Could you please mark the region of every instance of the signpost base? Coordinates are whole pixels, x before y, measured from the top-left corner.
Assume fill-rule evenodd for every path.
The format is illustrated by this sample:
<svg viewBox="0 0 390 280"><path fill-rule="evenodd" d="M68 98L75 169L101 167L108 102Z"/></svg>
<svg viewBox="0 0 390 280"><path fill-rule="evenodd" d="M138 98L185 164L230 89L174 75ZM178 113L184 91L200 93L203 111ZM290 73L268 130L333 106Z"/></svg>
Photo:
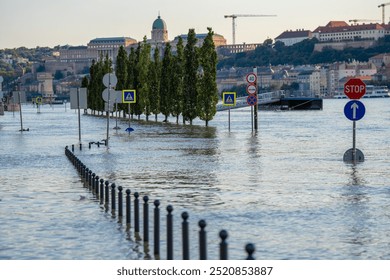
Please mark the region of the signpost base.
<svg viewBox="0 0 390 280"><path fill-rule="evenodd" d="M347 163L353 163L364 162L364 155L362 151L358 149L355 149L351 148L345 152L343 157L343 161Z"/></svg>

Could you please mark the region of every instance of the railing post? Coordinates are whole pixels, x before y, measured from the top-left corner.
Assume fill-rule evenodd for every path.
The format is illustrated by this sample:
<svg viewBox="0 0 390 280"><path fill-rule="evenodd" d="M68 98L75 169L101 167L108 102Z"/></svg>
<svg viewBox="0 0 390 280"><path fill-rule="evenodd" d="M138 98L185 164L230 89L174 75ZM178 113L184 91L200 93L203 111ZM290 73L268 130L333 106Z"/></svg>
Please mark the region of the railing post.
<svg viewBox="0 0 390 280"><path fill-rule="evenodd" d="M154 203L155 206L154 211L154 254L156 259L160 259L160 210L159 208L160 202L159 200L155 200Z"/></svg>
<svg viewBox="0 0 390 280"><path fill-rule="evenodd" d="M104 180L102 177L100 180L100 204L103 204L104 200Z"/></svg>
<svg viewBox="0 0 390 280"><path fill-rule="evenodd" d="M221 230L219 234L220 238L221 238L220 249L220 260L227 260L228 258L228 248L226 240L228 236L228 234L226 230Z"/></svg>
<svg viewBox="0 0 390 280"><path fill-rule="evenodd" d="M118 215L120 218L123 217L123 195L122 190L123 190L122 186L118 186Z"/></svg>
<svg viewBox="0 0 390 280"><path fill-rule="evenodd" d="M140 193L136 192L134 194L135 199L134 200L134 220L135 226L134 224L135 229L135 233L139 233L139 201L139 194Z"/></svg>
<svg viewBox="0 0 390 280"><path fill-rule="evenodd" d="M115 211L115 207L116 209L115 202L115 190L116 186L115 183L112 183L111 186L111 209L114 214Z"/></svg>
<svg viewBox="0 0 390 280"><path fill-rule="evenodd" d="M92 178L92 170L89 170L88 175L88 179L87 183L88 181L87 185L88 189L90 187Z"/></svg>
<svg viewBox="0 0 390 280"><path fill-rule="evenodd" d="M87 168L85 169L84 182L87 183L88 182L89 168Z"/></svg>
<svg viewBox="0 0 390 280"><path fill-rule="evenodd" d="M245 249L248 254L247 258L245 259L248 260L254 260L253 254L255 250L255 246L252 244L250 243L246 245L245 248Z"/></svg>
<svg viewBox="0 0 390 280"><path fill-rule="evenodd" d="M199 234L199 242L200 256L200 260L207 260L207 246L206 233L205 228L207 224L206 223L204 220L200 220L198 224L199 224L200 229Z"/></svg>
<svg viewBox="0 0 390 280"><path fill-rule="evenodd" d="M95 178L95 182L93 191L98 199L99 197L99 176L96 176Z"/></svg>
<svg viewBox="0 0 390 280"><path fill-rule="evenodd" d="M106 209L108 209L109 201L109 181L105 181L105 205Z"/></svg>
<svg viewBox="0 0 390 280"><path fill-rule="evenodd" d="M148 200L149 200L148 196L144 196L143 198L144 202L143 221L143 227L144 231L143 238L144 243L148 243L149 241L149 211Z"/></svg>
<svg viewBox="0 0 390 280"><path fill-rule="evenodd" d="M166 209L167 209L168 212L167 217L167 260L173 260L173 218L172 214L173 208L171 205L168 205Z"/></svg>
<svg viewBox="0 0 390 280"><path fill-rule="evenodd" d="M96 174L94 173L92 173L92 176L91 181L89 187L89 188L93 193L95 182L95 178Z"/></svg>
<svg viewBox="0 0 390 280"><path fill-rule="evenodd" d="M126 192L126 223L129 227L131 223L131 201L130 196L131 192L130 189L127 189Z"/></svg>
<svg viewBox="0 0 390 280"><path fill-rule="evenodd" d="M183 260L189 260L189 235L188 222L187 220L189 216L187 212L183 212L182 215L181 214L183 220L182 225L182 236L183 256Z"/></svg>

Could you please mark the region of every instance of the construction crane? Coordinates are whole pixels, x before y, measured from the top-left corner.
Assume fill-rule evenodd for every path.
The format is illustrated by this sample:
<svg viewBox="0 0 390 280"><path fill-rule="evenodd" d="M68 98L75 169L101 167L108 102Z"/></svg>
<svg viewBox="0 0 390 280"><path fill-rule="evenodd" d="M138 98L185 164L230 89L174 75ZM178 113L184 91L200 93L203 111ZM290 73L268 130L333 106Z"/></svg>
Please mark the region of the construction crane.
<svg viewBox="0 0 390 280"><path fill-rule="evenodd" d="M362 19L350 19L349 22L352 22L356 24L358 22L379 22L379 20Z"/></svg>
<svg viewBox="0 0 390 280"><path fill-rule="evenodd" d="M378 8L382 8L382 24L385 24L385 6L390 5L390 2L386 3L385 3L378 5Z"/></svg>
<svg viewBox="0 0 390 280"><path fill-rule="evenodd" d="M234 14L230 15L226 15L223 17L228 18L232 18L232 42L234 46L235 44L235 25L236 27L235 19L238 17L274 17L277 15L260 15L242 14Z"/></svg>

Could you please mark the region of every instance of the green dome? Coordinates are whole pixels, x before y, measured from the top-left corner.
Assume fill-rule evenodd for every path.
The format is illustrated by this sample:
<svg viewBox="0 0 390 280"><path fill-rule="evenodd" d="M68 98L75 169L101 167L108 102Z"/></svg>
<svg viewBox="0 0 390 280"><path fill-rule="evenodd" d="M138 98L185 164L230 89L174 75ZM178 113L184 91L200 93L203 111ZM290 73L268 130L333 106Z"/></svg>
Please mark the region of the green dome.
<svg viewBox="0 0 390 280"><path fill-rule="evenodd" d="M167 29L165 21L158 16L158 17L153 23L152 30L161 29L161 30L165 30Z"/></svg>

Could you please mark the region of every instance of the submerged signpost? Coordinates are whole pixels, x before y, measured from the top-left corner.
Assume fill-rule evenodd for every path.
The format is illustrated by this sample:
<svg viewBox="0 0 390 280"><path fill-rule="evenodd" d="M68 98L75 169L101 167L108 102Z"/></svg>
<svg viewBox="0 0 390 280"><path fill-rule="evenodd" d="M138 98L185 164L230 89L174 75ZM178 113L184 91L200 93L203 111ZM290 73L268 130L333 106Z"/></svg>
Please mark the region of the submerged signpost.
<svg viewBox="0 0 390 280"><path fill-rule="evenodd" d="M136 103L136 90L123 90L122 93L122 103L128 103L129 120L128 127L126 130L128 133L135 130L130 126L131 110L131 105L132 103Z"/></svg>
<svg viewBox="0 0 390 280"><path fill-rule="evenodd" d="M252 130L253 132L253 127L256 132L258 129L258 108L257 103L258 105L257 94L258 90L257 83L257 69L258 68L254 67L253 72L248 74L246 77L247 85L246 92L248 93L247 102L250 107L251 105L251 114Z"/></svg>
<svg viewBox="0 0 390 280"><path fill-rule="evenodd" d="M79 137L79 143L81 143L81 124L80 113L80 109L86 109L88 108L87 103L87 88L71 88L70 93L70 105L71 109L77 109L78 111L78 117Z"/></svg>
<svg viewBox="0 0 390 280"><path fill-rule="evenodd" d="M345 83L344 88L344 92L351 100L347 102L344 108L344 114L349 120L353 121L353 137L352 141L353 143L352 148L347 150L344 154L343 161L349 163L364 162L364 155L362 151L356 148L356 122L364 117L365 113L365 107L363 103L357 100L363 97L366 92L366 86L364 82L360 79L352 78Z"/></svg>
<svg viewBox="0 0 390 280"><path fill-rule="evenodd" d="M223 95L223 105L225 106L235 106L236 104L236 92L224 92ZM228 128L230 132L230 107L228 109Z"/></svg>

